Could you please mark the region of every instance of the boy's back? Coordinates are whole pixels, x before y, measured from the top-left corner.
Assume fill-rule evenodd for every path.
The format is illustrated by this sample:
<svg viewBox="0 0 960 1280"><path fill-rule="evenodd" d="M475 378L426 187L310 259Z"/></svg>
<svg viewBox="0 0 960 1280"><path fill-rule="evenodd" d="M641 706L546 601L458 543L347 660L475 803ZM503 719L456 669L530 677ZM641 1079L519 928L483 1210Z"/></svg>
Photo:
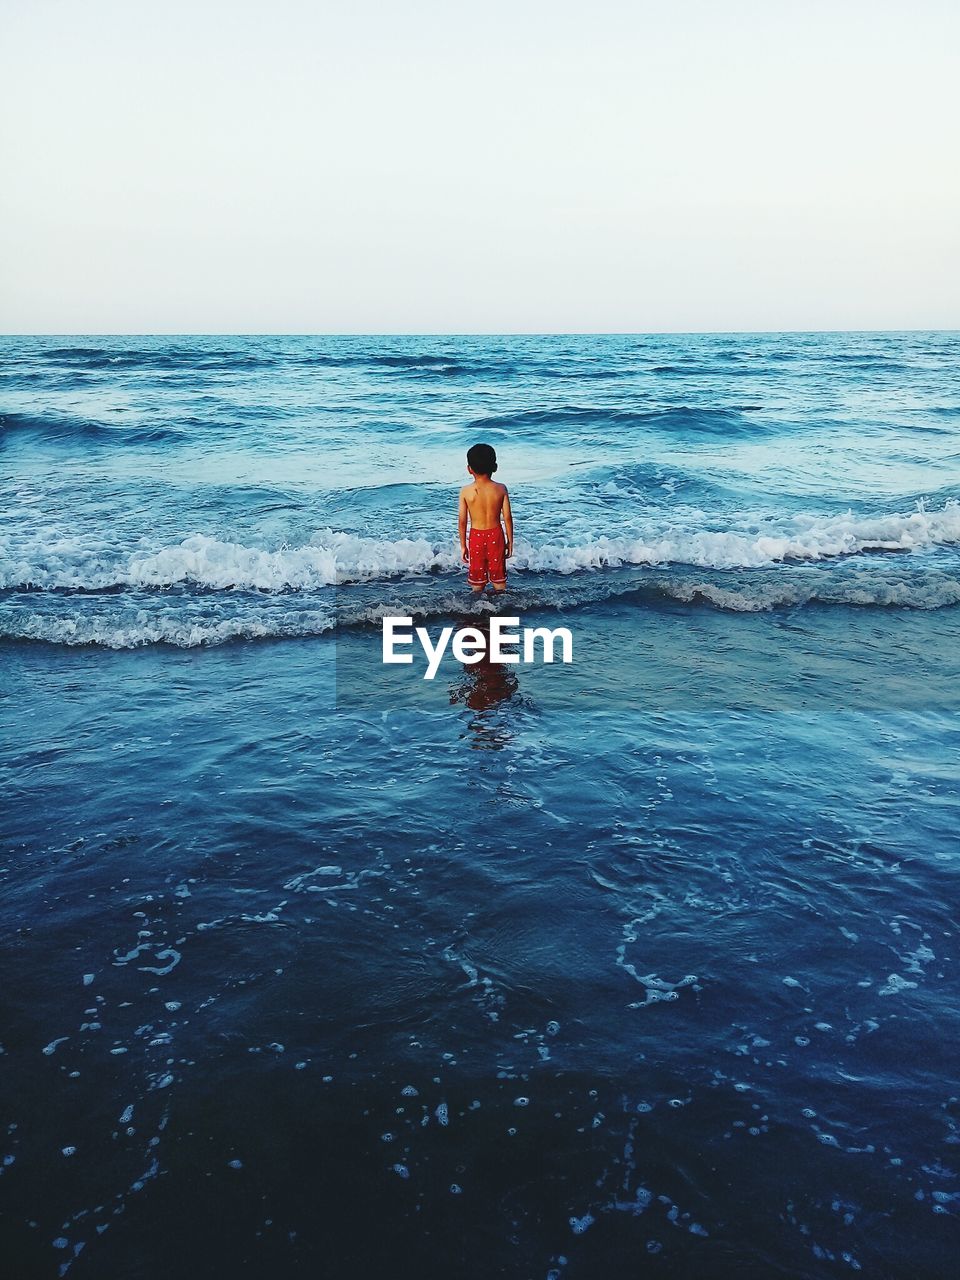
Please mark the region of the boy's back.
<svg viewBox="0 0 960 1280"><path fill-rule="evenodd" d="M480 530L491 529L498 526L507 492L506 486L487 477L480 476L461 490L461 494L466 504L469 514L471 527Z"/></svg>

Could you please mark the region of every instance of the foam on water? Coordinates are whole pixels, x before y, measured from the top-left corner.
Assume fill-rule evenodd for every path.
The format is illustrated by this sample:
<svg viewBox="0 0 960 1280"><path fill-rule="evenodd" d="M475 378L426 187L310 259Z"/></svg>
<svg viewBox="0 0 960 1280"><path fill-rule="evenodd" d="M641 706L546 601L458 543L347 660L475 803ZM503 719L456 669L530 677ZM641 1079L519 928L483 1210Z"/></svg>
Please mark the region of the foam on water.
<svg viewBox="0 0 960 1280"><path fill-rule="evenodd" d="M751 570L734 577L623 568L577 578L545 574L527 577L500 603L489 597L474 599L450 573L424 584L421 577L398 582L386 593L373 584L345 586L333 597L329 587L317 593L177 593L177 589L104 593L30 592L0 601L0 638L64 645L126 649L159 644L187 648L220 645L231 641L315 637L346 627L378 627L385 616L412 616L418 622L492 613L495 609L582 611L609 601L641 609L662 600L705 606L725 612L753 613L815 605L932 611L960 604L960 567L953 572L931 568L904 574L899 561L887 566L865 562L858 568L850 564L796 571Z"/></svg>
<svg viewBox="0 0 960 1280"><path fill-rule="evenodd" d="M119 587L163 588L186 583L209 590L255 590L269 592L312 589L355 580L368 581L454 569L462 563L455 543L437 544L424 539L376 539L324 528L303 545L262 548L193 533L172 546L119 548L103 538L69 534L53 529L24 539L12 533L0 538L0 588L101 591ZM615 536L590 532L573 542L533 542L518 538L513 570L567 574L630 565L682 565L718 569L766 567L792 561L819 561L871 552L910 552L960 543L960 501L947 501L941 509L874 516L809 514L758 521L749 529L709 529L678 525Z"/></svg>

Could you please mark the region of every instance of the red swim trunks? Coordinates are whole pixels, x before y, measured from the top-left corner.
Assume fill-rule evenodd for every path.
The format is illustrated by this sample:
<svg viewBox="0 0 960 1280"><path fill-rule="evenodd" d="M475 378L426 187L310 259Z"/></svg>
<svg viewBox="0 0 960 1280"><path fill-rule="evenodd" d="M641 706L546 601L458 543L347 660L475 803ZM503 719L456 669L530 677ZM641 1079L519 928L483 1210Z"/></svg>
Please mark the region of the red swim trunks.
<svg viewBox="0 0 960 1280"><path fill-rule="evenodd" d="M468 541L469 558L468 581L471 586L478 587L485 586L488 580L497 585L505 583L506 579L505 556L506 546L503 528L499 525L490 529L477 529L471 528Z"/></svg>

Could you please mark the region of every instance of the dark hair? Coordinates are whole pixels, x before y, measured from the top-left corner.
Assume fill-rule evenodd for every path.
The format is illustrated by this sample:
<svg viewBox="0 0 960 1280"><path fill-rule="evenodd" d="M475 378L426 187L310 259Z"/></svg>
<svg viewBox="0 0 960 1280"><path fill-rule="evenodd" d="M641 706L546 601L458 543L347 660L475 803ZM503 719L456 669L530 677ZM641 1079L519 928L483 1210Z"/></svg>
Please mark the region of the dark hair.
<svg viewBox="0 0 960 1280"><path fill-rule="evenodd" d="M493 447L485 443L477 443L467 451L467 464L475 473L490 477L497 469L497 462L496 453Z"/></svg>

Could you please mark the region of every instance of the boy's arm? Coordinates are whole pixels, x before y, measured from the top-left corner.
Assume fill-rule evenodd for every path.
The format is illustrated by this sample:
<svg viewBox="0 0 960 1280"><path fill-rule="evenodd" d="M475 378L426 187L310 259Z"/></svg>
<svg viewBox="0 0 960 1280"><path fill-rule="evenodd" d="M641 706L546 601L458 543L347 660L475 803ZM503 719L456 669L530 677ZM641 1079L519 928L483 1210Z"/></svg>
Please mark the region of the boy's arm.
<svg viewBox="0 0 960 1280"><path fill-rule="evenodd" d="M462 489L459 496L458 519L458 529L462 560L467 563L469 559L466 542L467 524L467 516L468 510L463 490Z"/></svg>
<svg viewBox="0 0 960 1280"><path fill-rule="evenodd" d="M513 553L514 530L511 506L508 492L505 490L502 511L505 526L506 538L506 558L512 557Z"/></svg>

